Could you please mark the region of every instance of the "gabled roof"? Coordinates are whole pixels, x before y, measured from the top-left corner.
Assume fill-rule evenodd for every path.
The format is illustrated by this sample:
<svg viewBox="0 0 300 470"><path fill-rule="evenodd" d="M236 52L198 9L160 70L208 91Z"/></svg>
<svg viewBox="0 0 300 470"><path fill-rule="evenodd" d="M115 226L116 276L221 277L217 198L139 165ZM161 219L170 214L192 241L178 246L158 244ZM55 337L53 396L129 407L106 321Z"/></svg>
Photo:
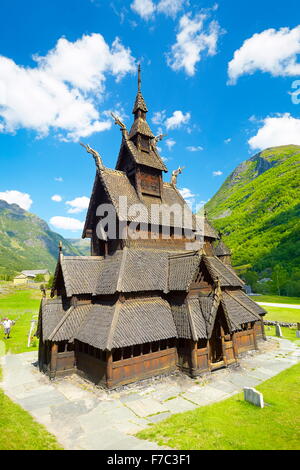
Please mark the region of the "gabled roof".
<svg viewBox="0 0 300 470"><path fill-rule="evenodd" d="M264 309L261 308L240 290L236 291L227 291L222 292L222 298L221 303L226 314L230 321L232 331L236 331L241 329L242 324L250 322L254 322L260 320L260 315L264 315L266 313Z"/></svg>
<svg viewBox="0 0 300 470"><path fill-rule="evenodd" d="M43 340L48 340L51 334L61 320L64 316L68 308L63 304L61 296L57 298L52 300L48 299L42 299L41 306L39 318L37 332L37 336L43 338Z"/></svg>
<svg viewBox="0 0 300 470"><path fill-rule="evenodd" d="M155 341L176 337L177 333L173 319L170 306L167 301L157 297L127 300L123 303L118 301L114 304L96 304L92 306L76 335L76 339L103 350L107 350Z"/></svg>
<svg viewBox="0 0 300 470"><path fill-rule="evenodd" d="M164 291L165 293L168 289L168 252L163 252L159 250L133 249L124 248L123 250L115 253L115 254L104 259L102 263L102 267L94 293L95 295L104 294L112 294L116 292Z"/></svg>
<svg viewBox="0 0 300 470"><path fill-rule="evenodd" d="M60 271L62 274L67 296L69 297L80 294L91 294L94 292L102 267L102 262L103 258L99 256L65 256L60 254L58 263L56 269L51 293L53 296L57 286L58 278Z"/></svg>
<svg viewBox="0 0 300 470"><path fill-rule="evenodd" d="M151 130L149 125L146 120L141 117L137 117L134 121L130 131L129 134L129 138L131 138L138 133L139 133L147 137L154 138L154 135Z"/></svg>
<svg viewBox="0 0 300 470"><path fill-rule="evenodd" d="M123 152L127 150L133 161L138 164L151 167L166 172L168 171L159 154L155 146L150 143L150 151L148 152L139 151L132 140L128 137L132 137L134 131L138 131L154 139L154 137L146 121L137 120L133 125L129 136L126 130L123 133L123 137L118 159L116 166L116 170L120 169L120 165L121 159Z"/></svg>
<svg viewBox="0 0 300 470"><path fill-rule="evenodd" d="M179 192L171 183L163 183L162 199L145 196L140 199L133 185L132 185L125 172L118 171L118 170L105 169L98 171L96 177L97 181L95 183L86 219L86 224L83 233L83 237L85 237L87 229L89 229L89 225L94 216L94 199L96 195L98 187L101 185L106 193L108 198L112 203L116 211L118 217L120 221L135 221L147 224L158 224L173 227L192 229L195 225L195 221L189 208ZM137 217L135 214L126 216L119 204L125 199L119 199L120 195L127 198L127 207L129 208L136 204L145 206L145 213L143 212ZM170 219L163 217L162 213L168 215L166 208L170 208L174 203L178 208L179 217L171 211ZM158 221L152 213L151 204L159 204L160 212ZM190 217L186 216L190 213Z"/></svg>
<svg viewBox="0 0 300 470"><path fill-rule="evenodd" d="M234 271L232 267L224 264L219 258L215 257L203 256L203 260L214 282L220 281L221 287L243 287L244 283L237 275Z"/></svg>
<svg viewBox="0 0 300 470"><path fill-rule="evenodd" d="M213 248L215 256L229 256L231 255L231 251L227 246L221 239Z"/></svg>
<svg viewBox="0 0 300 470"><path fill-rule="evenodd" d="M200 263L201 257L198 252L183 252L179 253L169 254L169 278L168 287L169 291L188 291L191 284L193 280L198 267Z"/></svg>
<svg viewBox="0 0 300 470"><path fill-rule="evenodd" d="M52 332L47 339L51 341L65 341L63 340L73 341L75 335L80 328L83 321L86 316L93 306L90 304L82 304L84 305L71 306L64 315L58 323Z"/></svg>

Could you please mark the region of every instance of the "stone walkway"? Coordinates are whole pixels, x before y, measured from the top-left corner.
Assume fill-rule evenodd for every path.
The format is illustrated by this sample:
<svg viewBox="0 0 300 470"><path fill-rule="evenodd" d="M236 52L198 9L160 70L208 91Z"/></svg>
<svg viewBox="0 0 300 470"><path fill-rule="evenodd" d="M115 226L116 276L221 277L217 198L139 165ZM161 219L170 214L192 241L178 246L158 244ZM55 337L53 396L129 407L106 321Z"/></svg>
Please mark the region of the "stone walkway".
<svg viewBox="0 0 300 470"><path fill-rule="evenodd" d="M223 400L241 391L244 386L253 387L300 361L300 349L297 344L283 339L271 339L260 345L262 351L249 353L241 360L239 368L220 370L199 379L192 379L179 373L167 377L154 379L136 385L128 386L116 391L107 392L74 375L69 377L51 382L33 365L37 358L36 353L26 353L15 355L7 355L1 358L4 375L1 385L7 395L15 402L19 404L52 433L65 449L122 450L158 449L157 444L140 440L133 436L138 431L175 413L182 412Z"/></svg>

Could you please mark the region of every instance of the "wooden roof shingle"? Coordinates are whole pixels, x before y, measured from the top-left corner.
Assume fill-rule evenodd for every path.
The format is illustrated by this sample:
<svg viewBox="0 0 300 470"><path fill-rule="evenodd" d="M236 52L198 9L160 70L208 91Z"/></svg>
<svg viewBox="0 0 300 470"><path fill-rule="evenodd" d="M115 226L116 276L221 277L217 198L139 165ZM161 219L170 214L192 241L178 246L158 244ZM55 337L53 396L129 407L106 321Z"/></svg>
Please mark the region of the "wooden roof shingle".
<svg viewBox="0 0 300 470"><path fill-rule="evenodd" d="M128 346L177 337L177 331L173 319L170 306L168 302L159 297L152 297L148 298L126 300L124 303L118 301L114 304L96 304L90 309L79 330L76 335L76 339L103 350L109 350Z"/></svg>
<svg viewBox="0 0 300 470"><path fill-rule="evenodd" d="M61 269L67 296L70 297L77 294L91 294L94 292L102 267L103 257L97 256L65 256L61 253L60 255L55 274L52 291L53 296L56 287L59 269Z"/></svg>
<svg viewBox="0 0 300 470"><path fill-rule="evenodd" d="M223 263L220 259L214 256L203 256L204 262L212 278L215 282L219 279L221 287L243 287L244 283L237 275L234 271L232 267Z"/></svg>

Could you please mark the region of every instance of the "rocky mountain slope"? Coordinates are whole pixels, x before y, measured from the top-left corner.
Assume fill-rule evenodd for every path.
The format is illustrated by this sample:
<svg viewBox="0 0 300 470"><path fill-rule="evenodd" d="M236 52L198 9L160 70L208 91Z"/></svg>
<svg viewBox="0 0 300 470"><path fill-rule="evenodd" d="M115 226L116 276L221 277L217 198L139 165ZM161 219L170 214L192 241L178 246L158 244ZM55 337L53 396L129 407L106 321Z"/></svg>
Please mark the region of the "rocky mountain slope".
<svg viewBox="0 0 300 470"><path fill-rule="evenodd" d="M58 234L50 230L46 222L35 215L24 210L15 204L10 204L0 199L0 275L5 274L11 275L26 269L40 269L47 268L53 272L57 259L59 241L62 241L65 254L74 255L80 255L81 251Z"/></svg>

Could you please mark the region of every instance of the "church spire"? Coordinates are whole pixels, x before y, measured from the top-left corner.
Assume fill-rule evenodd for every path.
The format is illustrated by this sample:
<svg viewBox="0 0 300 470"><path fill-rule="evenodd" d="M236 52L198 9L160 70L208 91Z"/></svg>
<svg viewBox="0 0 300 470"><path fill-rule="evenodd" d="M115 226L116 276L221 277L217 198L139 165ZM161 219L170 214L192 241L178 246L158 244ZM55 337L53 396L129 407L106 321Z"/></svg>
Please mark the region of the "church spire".
<svg viewBox="0 0 300 470"><path fill-rule="evenodd" d="M141 91L141 66L139 62L138 69L138 93L142 92Z"/></svg>
<svg viewBox="0 0 300 470"><path fill-rule="evenodd" d="M143 113L147 113L148 111L146 104L141 91L141 66L139 62L138 69L138 91L136 96L135 105L134 103L133 113L137 119L139 113L137 112L141 111Z"/></svg>

